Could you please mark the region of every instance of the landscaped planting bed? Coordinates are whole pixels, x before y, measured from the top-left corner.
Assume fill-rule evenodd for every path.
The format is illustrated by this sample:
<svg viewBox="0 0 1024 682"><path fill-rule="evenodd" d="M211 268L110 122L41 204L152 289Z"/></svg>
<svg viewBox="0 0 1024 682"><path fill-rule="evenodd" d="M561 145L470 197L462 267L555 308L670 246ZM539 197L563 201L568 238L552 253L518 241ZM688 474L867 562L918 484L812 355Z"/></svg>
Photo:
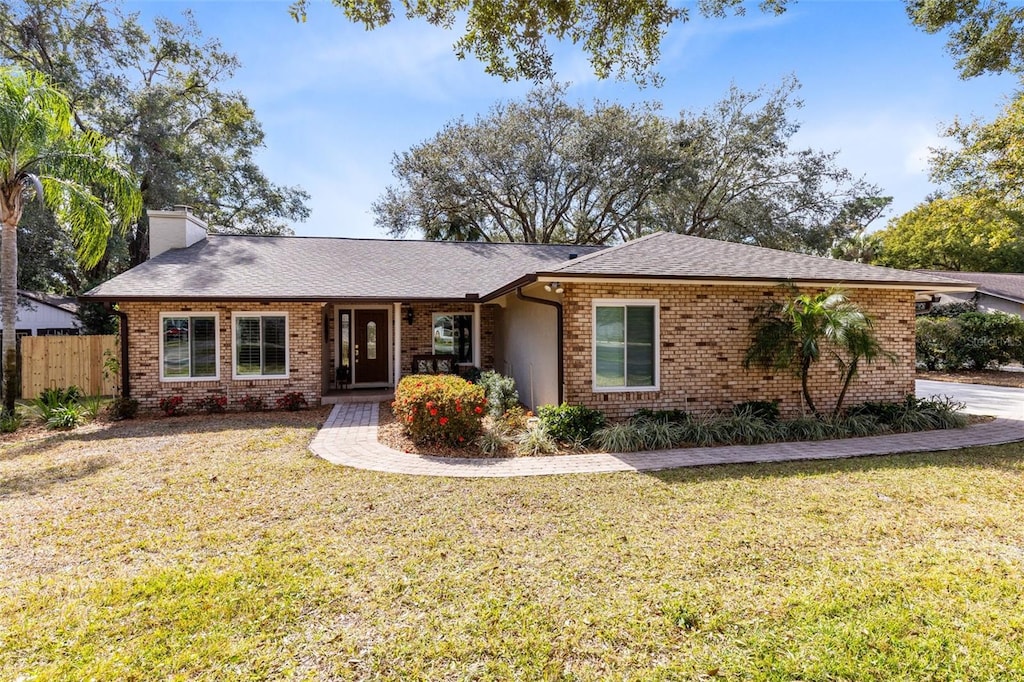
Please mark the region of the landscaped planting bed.
<svg viewBox="0 0 1024 682"><path fill-rule="evenodd" d="M647 475L625 474L467 480L389 475L334 466L310 454L308 444L328 410L197 415L102 424L0 445L0 679L52 680L199 679L458 679L1024 680L1024 525L1024 446L815 462L694 468Z"/></svg>

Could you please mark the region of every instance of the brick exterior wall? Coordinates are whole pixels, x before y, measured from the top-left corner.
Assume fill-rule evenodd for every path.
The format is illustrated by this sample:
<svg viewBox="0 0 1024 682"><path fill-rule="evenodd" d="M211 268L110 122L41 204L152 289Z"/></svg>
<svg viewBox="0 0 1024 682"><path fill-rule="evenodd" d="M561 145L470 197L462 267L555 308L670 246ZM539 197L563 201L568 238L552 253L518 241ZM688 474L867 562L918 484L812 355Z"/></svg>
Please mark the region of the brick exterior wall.
<svg viewBox="0 0 1024 682"><path fill-rule="evenodd" d="M269 407L273 407L276 399L287 392L300 391L311 405L319 404L321 397L321 381L323 342L323 305L316 303L197 303L193 304L128 302L119 306L126 313L129 331L129 366L132 397L140 400L140 406L146 409L156 409L161 398L177 395L184 397L186 408L192 409L198 399L213 395L227 395L230 409L238 409L236 400L245 395L262 396ZM206 312L218 313L219 333L219 380L160 381L160 317L162 313L200 314ZM282 312L288 315L288 346L289 378L232 380L232 312Z"/></svg>
<svg viewBox="0 0 1024 682"><path fill-rule="evenodd" d="M720 285L666 285L565 283L564 303L565 363L565 401L599 409L612 419L626 419L642 406L653 409L721 410L749 400L779 400L783 416L795 416L804 411L799 379L790 372L743 368L742 362L750 340L750 321L764 302L783 298L779 287ZM592 300L597 299L657 299L660 305L660 382L659 391L593 392ZM914 292L882 289L850 289L849 297L874 319L875 330L883 348L897 355L895 364L881 358L871 365L863 363L845 398L846 406L867 400L897 400L914 391ZM835 362L823 356L811 371L811 393L819 410L832 409L841 384Z"/></svg>

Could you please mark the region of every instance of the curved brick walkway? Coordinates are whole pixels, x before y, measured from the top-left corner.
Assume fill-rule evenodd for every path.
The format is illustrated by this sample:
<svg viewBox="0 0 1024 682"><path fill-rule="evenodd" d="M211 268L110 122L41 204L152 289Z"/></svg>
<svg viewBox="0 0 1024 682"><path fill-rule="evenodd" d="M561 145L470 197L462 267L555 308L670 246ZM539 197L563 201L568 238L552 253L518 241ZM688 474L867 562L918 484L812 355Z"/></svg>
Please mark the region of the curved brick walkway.
<svg viewBox="0 0 1024 682"><path fill-rule="evenodd" d="M382 445L377 440L378 403L337 404L309 447L314 453L333 463L362 469L412 475L464 477L504 477L630 471L652 471L681 467L714 464L767 462L816 459L835 459L861 456L956 449L973 446L1002 444L1024 440L1024 420L1000 419L958 430L946 430L827 441L705 448L692 448L617 454L588 454L545 457L457 459L416 455L399 452Z"/></svg>

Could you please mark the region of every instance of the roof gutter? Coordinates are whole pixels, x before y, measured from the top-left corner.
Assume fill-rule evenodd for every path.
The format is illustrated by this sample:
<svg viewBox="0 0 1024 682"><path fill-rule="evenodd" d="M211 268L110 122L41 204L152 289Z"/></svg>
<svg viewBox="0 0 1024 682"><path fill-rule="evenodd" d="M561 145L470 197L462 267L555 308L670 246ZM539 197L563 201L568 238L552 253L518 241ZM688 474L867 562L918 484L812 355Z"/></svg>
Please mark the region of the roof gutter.
<svg viewBox="0 0 1024 682"><path fill-rule="evenodd" d="M564 342L563 319L563 307L561 303L531 296L525 295L522 290L524 285L516 287L515 292L518 299L554 307L556 311L557 325L557 393L559 406L564 400Z"/></svg>
<svg viewBox="0 0 1024 682"><path fill-rule="evenodd" d="M863 289L892 289L928 292L971 292L977 288L974 284L955 280L948 283L907 281L901 282L867 281L856 281L837 279L766 279L762 278L669 276L659 275L644 276L632 274L560 274L556 272L541 272L532 277L534 281L543 282L553 281L587 283L633 283L653 285L703 284L712 285L728 284L742 286L774 286L787 282L806 287L837 287Z"/></svg>

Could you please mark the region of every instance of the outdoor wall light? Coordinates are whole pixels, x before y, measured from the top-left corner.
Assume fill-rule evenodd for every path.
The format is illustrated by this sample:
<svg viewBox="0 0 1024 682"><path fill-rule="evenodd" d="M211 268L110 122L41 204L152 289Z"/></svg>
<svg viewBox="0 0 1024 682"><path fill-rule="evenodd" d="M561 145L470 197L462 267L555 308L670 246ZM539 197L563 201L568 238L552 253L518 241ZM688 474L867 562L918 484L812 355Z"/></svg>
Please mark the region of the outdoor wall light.
<svg viewBox="0 0 1024 682"><path fill-rule="evenodd" d="M561 294L564 292L564 288L561 283L556 281L547 283L544 286L545 291L549 292L553 292L557 294Z"/></svg>
<svg viewBox="0 0 1024 682"><path fill-rule="evenodd" d="M405 316L406 321L409 325L413 324L414 318L414 309L410 307L406 309Z"/></svg>

